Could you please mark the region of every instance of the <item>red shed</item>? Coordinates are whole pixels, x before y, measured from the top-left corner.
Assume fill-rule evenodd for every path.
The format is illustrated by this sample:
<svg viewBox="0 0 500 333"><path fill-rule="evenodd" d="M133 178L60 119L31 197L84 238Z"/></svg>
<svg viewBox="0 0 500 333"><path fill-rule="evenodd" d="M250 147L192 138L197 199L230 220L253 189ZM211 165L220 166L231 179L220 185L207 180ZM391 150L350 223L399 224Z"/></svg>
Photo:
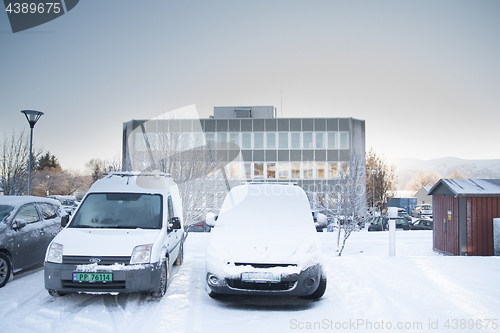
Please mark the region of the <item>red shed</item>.
<svg viewBox="0 0 500 333"><path fill-rule="evenodd" d="M435 250L453 255L484 256L495 256L494 242L493 219L500 217L500 179L441 179L429 190L428 194L433 196L433 212L434 218L433 245Z"/></svg>

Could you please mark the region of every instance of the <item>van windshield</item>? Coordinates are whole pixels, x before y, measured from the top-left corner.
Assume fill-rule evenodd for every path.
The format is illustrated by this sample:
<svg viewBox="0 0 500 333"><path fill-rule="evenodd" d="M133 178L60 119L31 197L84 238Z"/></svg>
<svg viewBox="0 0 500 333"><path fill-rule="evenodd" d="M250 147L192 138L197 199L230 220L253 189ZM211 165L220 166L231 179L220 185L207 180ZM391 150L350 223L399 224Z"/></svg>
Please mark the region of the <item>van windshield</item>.
<svg viewBox="0 0 500 333"><path fill-rule="evenodd" d="M95 193L87 196L83 203L72 219L69 228L97 228L158 229L162 229L162 203L161 196L157 194L123 193Z"/></svg>

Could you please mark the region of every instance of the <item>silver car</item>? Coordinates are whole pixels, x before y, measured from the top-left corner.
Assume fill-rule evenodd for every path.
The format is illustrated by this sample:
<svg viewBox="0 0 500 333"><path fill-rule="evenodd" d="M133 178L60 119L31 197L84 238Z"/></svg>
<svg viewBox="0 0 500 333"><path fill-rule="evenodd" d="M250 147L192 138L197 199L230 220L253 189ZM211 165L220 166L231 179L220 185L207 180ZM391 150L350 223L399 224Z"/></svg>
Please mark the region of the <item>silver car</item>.
<svg viewBox="0 0 500 333"><path fill-rule="evenodd" d="M62 210L60 202L56 200L32 196L0 196L0 288L4 286L9 280L15 271L25 269L35 265L43 263L47 247L50 242L61 229L61 216L66 215Z"/></svg>

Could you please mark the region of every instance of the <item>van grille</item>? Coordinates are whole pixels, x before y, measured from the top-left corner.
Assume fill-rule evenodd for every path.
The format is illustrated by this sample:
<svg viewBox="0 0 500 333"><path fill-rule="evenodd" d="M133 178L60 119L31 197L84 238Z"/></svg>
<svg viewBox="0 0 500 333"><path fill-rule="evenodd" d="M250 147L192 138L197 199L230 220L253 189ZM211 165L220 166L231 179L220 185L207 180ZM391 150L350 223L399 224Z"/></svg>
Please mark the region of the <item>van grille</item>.
<svg viewBox="0 0 500 333"><path fill-rule="evenodd" d="M63 264L84 265L91 264L96 262L100 265L107 265L122 264L129 265L131 256L63 256ZM99 260L93 260L97 258Z"/></svg>

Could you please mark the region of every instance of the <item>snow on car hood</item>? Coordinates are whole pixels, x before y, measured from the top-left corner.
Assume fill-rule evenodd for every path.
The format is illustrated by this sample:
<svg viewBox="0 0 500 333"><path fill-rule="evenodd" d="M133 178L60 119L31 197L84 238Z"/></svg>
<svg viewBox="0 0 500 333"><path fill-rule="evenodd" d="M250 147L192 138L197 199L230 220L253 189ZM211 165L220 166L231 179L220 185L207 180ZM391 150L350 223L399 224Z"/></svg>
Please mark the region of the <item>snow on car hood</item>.
<svg viewBox="0 0 500 333"><path fill-rule="evenodd" d="M63 255L69 255L92 256L131 256L133 250L135 246L149 244L153 244L158 235L161 230L129 229L92 229L66 228L59 233L53 241L63 245Z"/></svg>
<svg viewBox="0 0 500 333"><path fill-rule="evenodd" d="M210 245L208 249L210 255L222 257L224 261L240 263L263 263L286 264L297 265L303 261L305 255L313 245L317 243L317 238L315 234L308 235L301 230L297 230L270 228L263 230L245 230L244 228L226 227L212 230Z"/></svg>

